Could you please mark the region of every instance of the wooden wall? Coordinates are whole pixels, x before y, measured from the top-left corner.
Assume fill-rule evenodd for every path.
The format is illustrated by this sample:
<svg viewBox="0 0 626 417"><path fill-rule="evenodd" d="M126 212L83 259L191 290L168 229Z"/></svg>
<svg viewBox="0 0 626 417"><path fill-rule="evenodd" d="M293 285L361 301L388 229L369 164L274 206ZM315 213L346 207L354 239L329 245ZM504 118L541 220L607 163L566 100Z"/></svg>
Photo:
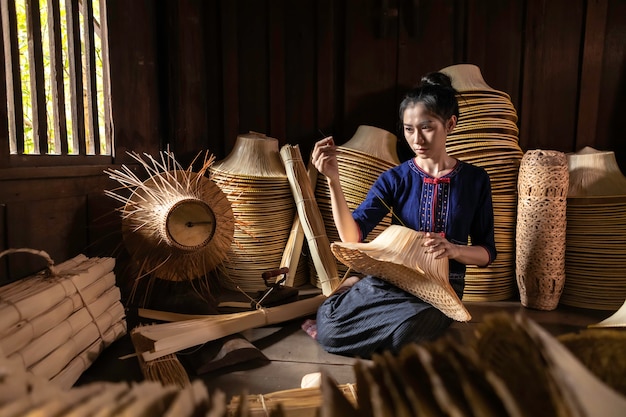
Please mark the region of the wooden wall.
<svg viewBox="0 0 626 417"><path fill-rule="evenodd" d="M397 106L404 91L423 74L461 62L478 65L488 85L509 94L519 114L520 144L524 150L541 148L572 152L586 146L615 151L621 170L626 173L626 147L620 121L626 110L626 2L619 0L303 0L295 2L284 0L107 0L108 13L113 122L116 153L110 165L36 168L12 168L7 155L0 155L0 248L28 246L50 251L60 261L81 252L95 256L110 253L119 247L119 220L113 214L114 203L102 195L102 190L116 186L102 173L106 167L133 163L125 151L155 153L169 147L184 165L200 151L208 150L220 159L230 153L238 134L252 130L265 133L282 143L298 144L306 159L315 141L331 133L340 144L350 138L360 124L375 125L397 134ZM27 259L8 262L0 258L0 284L41 267ZM6 141L5 108L0 133ZM401 140L398 150L403 158L408 156Z"/></svg>

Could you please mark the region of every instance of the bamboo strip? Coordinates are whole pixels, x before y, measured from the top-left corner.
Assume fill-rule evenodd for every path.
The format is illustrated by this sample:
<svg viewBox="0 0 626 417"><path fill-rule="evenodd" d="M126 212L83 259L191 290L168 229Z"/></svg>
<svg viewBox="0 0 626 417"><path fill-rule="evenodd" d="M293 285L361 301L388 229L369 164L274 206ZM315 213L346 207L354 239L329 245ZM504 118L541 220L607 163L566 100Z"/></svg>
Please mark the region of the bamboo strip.
<svg viewBox="0 0 626 417"><path fill-rule="evenodd" d="M24 417L54 417L62 415L67 411L72 409L75 405L80 403L101 392L106 384L102 383L93 383L91 384L85 385L72 390L62 392L61 395L51 397L48 401L34 408L24 415Z"/></svg>
<svg viewBox="0 0 626 417"><path fill-rule="evenodd" d="M298 146L284 145L280 151L294 197L297 209L309 247L312 258L322 286L323 295L330 295L339 283L336 261L330 249L330 243L327 236L324 222L317 204L309 176L303 162Z"/></svg>
<svg viewBox="0 0 626 417"><path fill-rule="evenodd" d="M278 391L273 393L242 396L233 396L228 406L229 411L232 412L237 409L242 401L248 402L249 410L249 417L263 417L267 416L267 410L274 410L280 405L282 409L284 417L315 417L319 415L323 400L323 395L320 387L313 387L309 388L300 388ZM352 404L356 406L356 384L340 384L337 387Z"/></svg>
<svg viewBox="0 0 626 417"><path fill-rule="evenodd" d="M86 308L82 308L70 316L67 320L62 322L57 326L51 329L22 349L13 353L8 357L11 359L20 359L24 366L28 368L51 353L62 344L89 324L93 320Z"/></svg>
<svg viewBox="0 0 626 417"><path fill-rule="evenodd" d="M284 285L293 287L299 261L301 256L304 239L304 233L300 219L299 214L295 213L294 219L291 231L284 250L282 259L280 263L281 267L289 267Z"/></svg>
<svg viewBox="0 0 626 417"><path fill-rule="evenodd" d="M102 337L100 328L109 328L113 322L120 321L124 314L124 310L122 304L115 304L110 311L108 311L99 316L96 321L91 322L75 334L68 340L56 348L44 358L33 365L26 367L34 374L50 379L60 372L68 363L95 341Z"/></svg>
<svg viewBox="0 0 626 417"><path fill-rule="evenodd" d="M32 341L20 351L16 351L9 356L12 358L20 358L25 367L29 367L46 356L56 349L68 339L75 335L86 326L90 323L94 321L94 317L98 317L116 303L123 309L119 303L120 297L120 291L118 287L113 287L89 306L85 306L74 313L65 321L61 321L59 324Z"/></svg>
<svg viewBox="0 0 626 417"><path fill-rule="evenodd" d="M128 384L125 382L120 382L116 383L109 383L102 391L100 395L94 396L70 410L63 417L77 417L94 416L101 408L107 404L116 403L117 401L129 388Z"/></svg>
<svg viewBox="0 0 626 417"><path fill-rule="evenodd" d="M100 296L108 289L113 288L115 284L115 274L111 272L87 287L80 292L83 296L82 301L79 294L75 294L70 297L63 300L58 304L40 315L30 320L20 321L0 335L0 347L7 356L22 348L34 339L42 335L47 331L54 328L69 317L73 313L79 310L82 306L90 304Z"/></svg>
<svg viewBox="0 0 626 417"><path fill-rule="evenodd" d="M142 357L146 362L194 346L245 330L283 322L289 320L315 313L320 304L327 298L321 295L314 297L279 306L247 312L206 316L188 315L140 309L138 314L142 317L158 320L174 321L174 322L137 327L131 331L131 335L141 339L141 343L150 347L142 352Z"/></svg>
<svg viewBox="0 0 626 417"><path fill-rule="evenodd" d="M94 361L104 350L121 337L127 333L127 325L125 320L120 320L112 325L104 334L102 338L97 340L79 354L66 365L60 372L50 379L51 382L65 390L71 388L84 372L92 365Z"/></svg>
<svg viewBox="0 0 626 417"><path fill-rule="evenodd" d="M199 379L195 379L187 389L180 390L178 394L169 407L163 417L192 417L197 414L195 410L201 409L202 405L209 405L210 397L206 385Z"/></svg>
<svg viewBox="0 0 626 417"><path fill-rule="evenodd" d="M16 296L0 291L0 299L2 303L0 307L0 316L4 317L0 325L0 332L4 332L9 327L24 319L35 317L43 313L67 297L88 286L107 273L113 270L115 262L113 258L93 258L76 267L80 268L87 267L78 271L70 270L61 272L72 275L69 279L57 278L43 290L32 294L22 291ZM22 285L29 286L29 278L20 281ZM15 286L14 289L20 286Z"/></svg>

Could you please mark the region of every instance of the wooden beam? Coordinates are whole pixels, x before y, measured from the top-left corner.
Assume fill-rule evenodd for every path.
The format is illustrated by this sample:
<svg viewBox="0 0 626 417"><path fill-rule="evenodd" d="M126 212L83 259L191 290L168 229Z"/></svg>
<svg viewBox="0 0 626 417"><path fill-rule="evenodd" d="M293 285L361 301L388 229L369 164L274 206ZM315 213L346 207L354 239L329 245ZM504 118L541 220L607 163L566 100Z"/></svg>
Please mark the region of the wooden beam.
<svg viewBox="0 0 626 417"><path fill-rule="evenodd" d="M575 149L579 150L585 146L592 145L597 142L596 138L597 130L599 100L602 89L601 88L603 69L604 47L607 20L608 0L588 0L587 5L584 33L584 43L582 55L582 63L578 112L577 129L575 141Z"/></svg>

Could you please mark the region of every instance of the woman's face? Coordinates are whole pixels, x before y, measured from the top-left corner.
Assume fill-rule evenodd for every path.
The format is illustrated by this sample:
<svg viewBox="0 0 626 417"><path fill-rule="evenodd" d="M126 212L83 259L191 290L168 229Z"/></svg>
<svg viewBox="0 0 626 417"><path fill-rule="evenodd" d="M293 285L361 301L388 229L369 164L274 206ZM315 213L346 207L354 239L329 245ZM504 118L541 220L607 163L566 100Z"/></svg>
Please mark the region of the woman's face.
<svg viewBox="0 0 626 417"><path fill-rule="evenodd" d="M406 141L418 158L425 158L436 159L446 154L446 150L445 146L446 142L447 134L452 131L456 123L456 117L452 116L449 120L443 121L437 116L427 111L422 102L419 102L407 107L403 115L403 128Z"/></svg>

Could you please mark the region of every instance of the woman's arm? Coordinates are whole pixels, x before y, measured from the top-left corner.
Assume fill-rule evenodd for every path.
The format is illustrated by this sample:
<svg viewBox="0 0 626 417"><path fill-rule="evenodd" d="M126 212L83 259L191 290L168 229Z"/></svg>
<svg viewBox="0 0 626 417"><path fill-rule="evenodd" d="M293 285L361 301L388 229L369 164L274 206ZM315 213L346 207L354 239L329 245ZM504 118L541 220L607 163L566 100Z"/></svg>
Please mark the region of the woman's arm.
<svg viewBox="0 0 626 417"><path fill-rule="evenodd" d="M333 217L340 239L345 242L356 242L360 241L360 230L351 213L341 186L336 155L336 147L332 137L328 137L317 142L314 147L312 154L312 161L316 169L326 177L329 188Z"/></svg>

